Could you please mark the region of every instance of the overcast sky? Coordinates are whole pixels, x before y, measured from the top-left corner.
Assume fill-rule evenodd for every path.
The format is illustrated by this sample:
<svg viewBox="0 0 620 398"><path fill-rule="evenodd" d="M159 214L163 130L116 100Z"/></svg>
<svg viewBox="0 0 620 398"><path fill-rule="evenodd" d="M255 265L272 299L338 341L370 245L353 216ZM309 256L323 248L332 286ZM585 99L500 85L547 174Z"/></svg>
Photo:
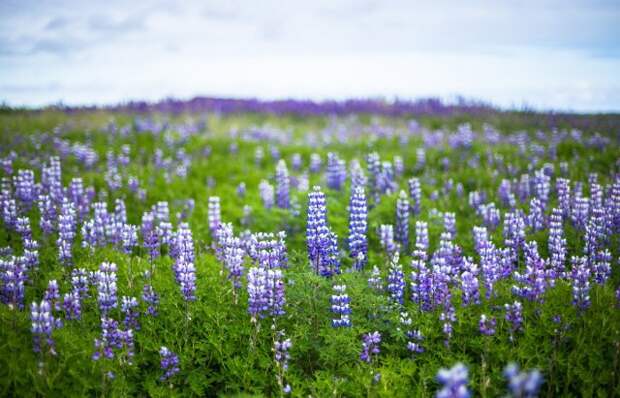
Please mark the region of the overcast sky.
<svg viewBox="0 0 620 398"><path fill-rule="evenodd" d="M0 100L13 105L42 105L62 101L68 104L102 104L134 99L154 100L169 96L187 98L198 95L271 98L310 98L314 99L359 97L414 98L433 96L450 99L457 95L488 101L504 107L528 105L536 108L587 111L620 111L620 1L575 1L417 1L315 0L302 2L289 0L214 1L91 1L0 0Z"/></svg>

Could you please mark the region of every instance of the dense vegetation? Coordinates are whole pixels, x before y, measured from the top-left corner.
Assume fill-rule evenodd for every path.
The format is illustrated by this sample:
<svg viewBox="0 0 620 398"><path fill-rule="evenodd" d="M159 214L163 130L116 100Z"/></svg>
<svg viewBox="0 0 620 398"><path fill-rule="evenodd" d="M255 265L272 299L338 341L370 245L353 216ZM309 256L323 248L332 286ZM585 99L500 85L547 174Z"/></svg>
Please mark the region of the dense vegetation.
<svg viewBox="0 0 620 398"><path fill-rule="evenodd" d="M435 375L461 361L469 369L468 386L475 396L500 396L509 392L503 370L511 362L542 373L541 396L620 396L620 271L618 267L620 222L620 154L617 131L573 130L569 124L538 131L540 118L521 114L390 116L349 115L331 116L257 113L131 113L127 111L29 112L7 110L0 115L2 171L0 247L0 395L9 396L276 396L290 392L291 396L432 396L442 387ZM363 341L370 345L374 331L380 334L377 353L363 356ZM522 306L522 322L515 318L515 300ZM356 220L358 234L351 238L351 218ZM322 218L322 192L325 196L327 219ZM358 191L358 201L352 207L351 196Z"/></svg>

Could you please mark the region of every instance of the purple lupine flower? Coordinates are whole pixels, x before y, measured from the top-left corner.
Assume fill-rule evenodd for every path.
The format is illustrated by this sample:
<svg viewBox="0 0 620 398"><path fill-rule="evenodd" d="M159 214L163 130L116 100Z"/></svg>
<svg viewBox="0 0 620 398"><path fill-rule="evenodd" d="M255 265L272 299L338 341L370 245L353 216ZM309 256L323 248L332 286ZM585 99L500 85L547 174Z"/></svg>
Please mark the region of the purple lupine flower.
<svg viewBox="0 0 620 398"><path fill-rule="evenodd" d="M510 324L510 339L513 340L514 334L518 331L522 329L523 319L522 309L522 305L519 301L515 301L511 304L505 304L504 307L506 311L505 317L506 321Z"/></svg>
<svg viewBox="0 0 620 398"><path fill-rule="evenodd" d="M394 240L394 232L392 224L382 224L379 229L380 243L387 257L392 257L397 250L398 252L398 246Z"/></svg>
<svg viewBox="0 0 620 398"><path fill-rule="evenodd" d="M617 303L616 305L619 309L620 307L620 287L618 287L615 292L616 299Z"/></svg>
<svg viewBox="0 0 620 398"><path fill-rule="evenodd" d="M188 224L186 223L182 223L178 225L178 229L172 240L170 255L175 259L182 257L187 261L192 263L195 261L194 248L193 236Z"/></svg>
<svg viewBox="0 0 620 398"><path fill-rule="evenodd" d="M139 315L138 306L138 300L134 297L126 296L122 296L121 301L121 311L124 315L123 323L126 329L126 330L131 329L139 330L140 326L138 320Z"/></svg>
<svg viewBox="0 0 620 398"><path fill-rule="evenodd" d="M611 275L611 265L612 257L611 252L607 249L606 249L599 252L597 259L593 266L594 278L597 284L604 285Z"/></svg>
<svg viewBox="0 0 620 398"><path fill-rule="evenodd" d="M58 219L58 229L59 233L57 243L59 251L59 260L65 265L71 264L72 260L72 246L75 235L76 223L76 214L73 203L69 202L67 198L64 198L62 204L60 213Z"/></svg>
<svg viewBox="0 0 620 398"><path fill-rule="evenodd" d="M97 202L92 204L94 213L92 224L93 222L92 229L91 233L93 238L88 240L92 242L92 246L103 246L107 243L106 230L106 226L111 223L112 218L108 212L107 208L107 204L103 202Z"/></svg>
<svg viewBox="0 0 620 398"><path fill-rule="evenodd" d="M52 233L54 229L54 224L57 217L56 213L56 209L49 195L44 194L39 196L37 203L40 215L39 225L44 235L48 235Z"/></svg>
<svg viewBox="0 0 620 398"><path fill-rule="evenodd" d="M577 191L572 207L571 220L574 226L578 230L585 230L589 215L590 211L590 203L588 198L577 195Z"/></svg>
<svg viewBox="0 0 620 398"><path fill-rule="evenodd" d="M346 292L346 285L333 285L333 293L330 299L331 306L331 310L337 318L332 319L332 327L336 328L343 327L351 327L351 321L349 315L351 314L350 299Z"/></svg>
<svg viewBox="0 0 620 398"><path fill-rule="evenodd" d="M63 296L62 307L66 315L66 319L73 320L81 320L81 297L77 291L71 291L73 292L67 293Z"/></svg>
<svg viewBox="0 0 620 398"><path fill-rule="evenodd" d="M390 262L390 266L387 279L387 290L389 293L392 300L397 303L404 304L404 299L405 287L406 285L403 272L402 267L399 263L399 256L398 252L395 252L392 257Z"/></svg>
<svg viewBox="0 0 620 398"><path fill-rule="evenodd" d="M254 322L268 309L269 302L267 296L267 280L266 269L258 267L253 267L248 270L247 281L248 305L248 310Z"/></svg>
<svg viewBox="0 0 620 398"><path fill-rule="evenodd" d="M357 188L365 188L368 182L365 173L357 159L353 159L350 164L351 188L352 195L356 193Z"/></svg>
<svg viewBox="0 0 620 398"><path fill-rule="evenodd" d="M316 153L312 153L310 156L310 162L309 169L311 173L316 173L320 172L321 168L322 162L320 155Z"/></svg>
<svg viewBox="0 0 620 398"><path fill-rule="evenodd" d="M360 354L360 359L365 362L370 364L373 360L380 352L381 334L377 331L369 333L362 335L362 350Z"/></svg>
<svg viewBox="0 0 620 398"><path fill-rule="evenodd" d="M506 212L504 220L504 228L503 233L505 245L510 249L513 263L517 260L520 248L525 244L525 221L519 210L514 212Z"/></svg>
<svg viewBox="0 0 620 398"><path fill-rule="evenodd" d="M259 187L259 193L264 206L267 210L274 206L275 198L275 189L272 184L271 184L266 180L261 180Z"/></svg>
<svg viewBox="0 0 620 398"><path fill-rule="evenodd" d="M327 171L326 169L327 186L332 189L340 190L344 184L346 180L347 173L346 168L346 162L338 157L338 155L330 152L328 154Z"/></svg>
<svg viewBox="0 0 620 398"><path fill-rule="evenodd" d="M100 310L105 318L108 312L117 307L117 284L116 286L117 276L116 274L117 268L115 263L103 262L100 266L98 271L94 273L95 284L97 287L97 291L98 295L97 298Z"/></svg>
<svg viewBox="0 0 620 398"><path fill-rule="evenodd" d="M164 374L160 378L161 382L169 379L175 375L180 371L179 366L179 359L177 355L164 346L162 346L159 351L160 357L160 367Z"/></svg>
<svg viewBox="0 0 620 398"><path fill-rule="evenodd" d="M396 241L400 243L400 247L404 252L408 253L409 247L409 201L405 192L406 191L401 190L399 196L397 200L396 209L396 222L395 235Z"/></svg>
<svg viewBox="0 0 620 398"><path fill-rule="evenodd" d="M20 169L17 174L14 178L15 194L17 199L19 200L25 211L28 211L31 207L36 198L35 179L34 172L31 170L24 170Z"/></svg>
<svg viewBox="0 0 620 398"><path fill-rule="evenodd" d="M365 192L363 186L357 186L351 196L349 207L349 244L350 256L355 261L354 265L355 269L360 270L367 264L368 251L367 234L367 206Z"/></svg>
<svg viewBox="0 0 620 398"><path fill-rule="evenodd" d="M587 257L589 267L593 267L598 260L599 254L607 240L607 232L605 226L605 217L603 208L602 207L593 207L591 210L591 214L585 228L585 242L584 253Z"/></svg>
<svg viewBox="0 0 620 398"><path fill-rule="evenodd" d="M175 260L174 269L175 277L184 298L187 302L193 301L197 298L195 297L196 285L195 264L182 254Z"/></svg>
<svg viewBox="0 0 620 398"><path fill-rule="evenodd" d="M607 217L608 223L608 229L612 232L616 233L620 232L620 176L617 175L609 191L606 204L606 209L605 213L609 216Z"/></svg>
<svg viewBox="0 0 620 398"><path fill-rule="evenodd" d="M562 218L568 218L571 214L571 201L570 180L563 178L558 178L556 181L556 190L559 209L560 207Z"/></svg>
<svg viewBox="0 0 620 398"><path fill-rule="evenodd" d="M510 208L514 208L516 204L516 199L512 191L512 185L509 179L503 179L502 180L498 188L498 196L503 205Z"/></svg>
<svg viewBox="0 0 620 398"><path fill-rule="evenodd" d="M237 185L236 192L236 193L239 198L244 198L246 194L246 190L247 191L245 182L241 182Z"/></svg>
<svg viewBox="0 0 620 398"><path fill-rule="evenodd" d="M444 302L443 310L440 314L439 318L442 323L442 331L445 336L444 345L448 346L453 333L453 323L457 321L455 309L450 300L449 299Z"/></svg>
<svg viewBox="0 0 620 398"><path fill-rule="evenodd" d="M102 358L109 359L114 359L114 349L119 350L126 346L128 350L128 355L129 357L133 356L133 333L131 329L124 331L120 330L118 326L118 322L114 319L103 316L101 319L101 337L95 339L94 344L95 350L92 356L92 360L96 361Z"/></svg>
<svg viewBox="0 0 620 398"><path fill-rule="evenodd" d="M121 243L123 252L127 254L131 254L132 250L137 244L137 238L138 240L137 232L137 228L135 225L127 224L122 224L121 231Z"/></svg>
<svg viewBox="0 0 620 398"><path fill-rule="evenodd" d="M45 165L42 170L41 179L42 186L45 193L49 194L56 206L60 206L64 196L61 175L61 165L59 157L51 157L50 159L49 166Z"/></svg>
<svg viewBox="0 0 620 398"><path fill-rule="evenodd" d="M476 265L468 261L466 261L467 266L466 270L462 272L461 277L462 305L465 306L472 304L480 304L480 300L479 283L477 275L478 273L478 269Z"/></svg>
<svg viewBox="0 0 620 398"><path fill-rule="evenodd" d="M285 292L285 287L282 270L278 269L270 269L266 271L266 289L268 306L270 315L275 316L279 316L285 314L284 307L286 303Z"/></svg>
<svg viewBox="0 0 620 398"><path fill-rule="evenodd" d="M428 223L421 221L416 221L415 228L416 233L416 237L415 248L413 252L413 257L420 260L426 261L428 257L427 253L429 248L428 227Z"/></svg>
<svg viewBox="0 0 620 398"><path fill-rule="evenodd" d="M273 350L275 363L277 368L277 381L284 394L289 394L292 390L290 385L285 383L284 376L288 368L288 362L290 359L289 349L293 346L290 338L286 339L284 331L279 331L274 342Z"/></svg>
<svg viewBox="0 0 620 398"><path fill-rule="evenodd" d="M377 266L375 265L371 271L371 275L368 279L368 286L372 289L376 290L377 291L382 291L383 289L383 283L380 272Z"/></svg>
<svg viewBox="0 0 620 398"><path fill-rule="evenodd" d="M486 316L488 315L482 314L479 321L479 331L484 335L491 336L495 334L496 328L496 320L494 317L490 317Z"/></svg>
<svg viewBox="0 0 620 398"><path fill-rule="evenodd" d="M512 286L513 293L530 301L542 302L547 285L547 276L545 271L547 262L540 257L538 253L538 247L536 241L532 241L525 244L526 265L526 269L524 273L518 272L514 272L514 279L522 286Z"/></svg>
<svg viewBox="0 0 620 398"><path fill-rule="evenodd" d="M72 270L71 279L72 289L71 291L76 293L79 295L80 299L88 297L89 282L88 275L87 271L82 268L76 268Z"/></svg>
<svg viewBox="0 0 620 398"><path fill-rule="evenodd" d="M416 170L421 170L425 167L426 163L426 152L424 148L417 148L416 151Z"/></svg>
<svg viewBox="0 0 620 398"><path fill-rule="evenodd" d="M29 271L37 268L39 264L39 254L38 250L39 246L37 241L29 239L23 241L23 247L24 249L23 256L25 264Z"/></svg>
<svg viewBox="0 0 620 398"><path fill-rule="evenodd" d="M327 224L325 196L317 185L308 195L308 209L306 238L309 261L314 269L319 275L326 276L330 276L339 272L339 256L337 244L337 237L329 228Z"/></svg>
<svg viewBox="0 0 620 398"><path fill-rule="evenodd" d="M495 203L491 202L486 204L480 204L476 209L477 214L482 217L484 225L491 230L495 230L498 226L500 221L500 210L496 208Z"/></svg>
<svg viewBox="0 0 620 398"><path fill-rule="evenodd" d="M480 262L482 274L482 280L486 290L485 294L486 298L490 298L494 293L494 287L496 283L502 276L502 271L500 267L500 253L492 242L488 239L488 230L484 227L473 227L474 242L476 250L480 256Z"/></svg>
<svg viewBox="0 0 620 398"><path fill-rule="evenodd" d="M291 160L292 168L297 171L301 170L303 163L302 157L300 153L294 153L292 156Z"/></svg>
<svg viewBox="0 0 620 398"><path fill-rule="evenodd" d="M276 191L276 203L279 208L288 209L290 206L290 182L289 173L284 159L279 159L276 169L276 182L277 186Z"/></svg>
<svg viewBox="0 0 620 398"><path fill-rule="evenodd" d="M62 326L61 320L55 318L52 313L52 304L44 299L38 304L34 301L31 306L31 313L30 313L32 324L33 341L34 351L38 353L41 352L41 344L44 338L51 355L56 355L55 344L52 335L53 330Z"/></svg>
<svg viewBox="0 0 620 398"><path fill-rule="evenodd" d="M587 258L574 256L571 259L572 268L571 272L571 276L573 300L573 304L581 311L586 310L591 304L589 295L590 289L590 283L591 271L587 264Z"/></svg>
<svg viewBox="0 0 620 398"><path fill-rule="evenodd" d="M410 277L411 281L410 285L411 295L411 301L421 306L422 310L430 310L432 306L431 298L433 287L433 279L432 274L425 264L424 260L414 259L411 262L411 269L413 270Z"/></svg>
<svg viewBox="0 0 620 398"><path fill-rule="evenodd" d="M220 198L216 196L213 196L208 198L208 222L209 228L212 234L216 232L221 222Z"/></svg>
<svg viewBox="0 0 620 398"><path fill-rule="evenodd" d="M159 238L156 227L154 214L151 212L145 212L142 217L141 231L143 242L144 247L147 251L149 255L149 261L152 263L153 260L159 256L160 252L159 242Z"/></svg>
<svg viewBox="0 0 620 398"><path fill-rule="evenodd" d="M454 240L456 237L456 218L455 213L447 212L445 213L444 214L444 233L446 233L449 240Z"/></svg>
<svg viewBox="0 0 620 398"><path fill-rule="evenodd" d="M232 237L224 244L223 261L228 273L227 278L230 280L235 290L241 288L241 278L243 274L244 251L241 245L241 240L237 237ZM271 253L266 250L264 250L265 255L269 255Z"/></svg>
<svg viewBox="0 0 620 398"><path fill-rule="evenodd" d="M57 280L48 280L48 286L44 294L43 300L44 300L51 304L52 308L56 310L60 310L60 293L58 284Z"/></svg>
<svg viewBox="0 0 620 398"><path fill-rule="evenodd" d="M565 268L566 257L567 255L566 240L564 236L562 216L562 212L561 208L554 208L550 217L548 248L550 256L550 261L551 269L554 274L552 279L564 277L566 272Z"/></svg>
<svg viewBox="0 0 620 398"><path fill-rule="evenodd" d="M425 351L425 350L421 343L424 339L424 337L420 330L413 330L406 332L407 336L410 340L407 344L407 348L412 354L421 353Z"/></svg>
<svg viewBox="0 0 620 398"><path fill-rule="evenodd" d="M529 372L519 371L519 367L514 363L510 363L504 369L503 373L508 382L508 388L512 397L517 398L533 398L537 397L544 380L539 370L535 369Z"/></svg>
<svg viewBox="0 0 620 398"><path fill-rule="evenodd" d="M546 221L544 212L543 203L536 197L531 199L530 204L530 212L528 216L528 224L530 228L535 231L539 231L545 228Z"/></svg>
<svg viewBox="0 0 620 398"><path fill-rule="evenodd" d="M391 162L387 161L383 161L381 164L381 168L380 172L377 176L376 181L377 187L380 193L385 194L390 194L396 190L395 173Z"/></svg>
<svg viewBox="0 0 620 398"><path fill-rule="evenodd" d="M83 220L88 213L90 209L90 201L88 196L85 191L82 178L78 177L72 179L70 184L68 188L68 196L75 208L78 216L78 220Z"/></svg>
<svg viewBox="0 0 620 398"><path fill-rule="evenodd" d="M463 363L457 363L450 369L443 368L438 371L437 376L437 381L443 386L436 394L436 398L469 398L471 394L467 387L468 381L468 369Z"/></svg>
<svg viewBox="0 0 620 398"><path fill-rule="evenodd" d="M368 154L366 159L367 165L368 177L368 187L370 196L374 200L375 204L379 202L380 198L379 185L379 176L381 169L381 163L380 158L378 153L374 152Z"/></svg>
<svg viewBox="0 0 620 398"><path fill-rule="evenodd" d="M30 224L30 219L27 217L18 217L16 220L16 226L15 224L16 231L21 237L22 241L28 240L32 239L32 232Z"/></svg>
<svg viewBox="0 0 620 398"><path fill-rule="evenodd" d="M142 297L143 301L147 304L147 314L153 316L157 316L157 308L159 305L159 295L155 291L152 285L146 283L143 288L143 292Z"/></svg>

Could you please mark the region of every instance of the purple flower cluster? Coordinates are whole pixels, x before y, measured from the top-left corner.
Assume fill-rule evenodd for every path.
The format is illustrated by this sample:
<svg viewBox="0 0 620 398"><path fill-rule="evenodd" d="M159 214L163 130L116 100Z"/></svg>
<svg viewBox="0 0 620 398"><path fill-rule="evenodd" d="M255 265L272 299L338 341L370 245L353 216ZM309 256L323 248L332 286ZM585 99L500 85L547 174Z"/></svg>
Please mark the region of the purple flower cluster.
<svg viewBox="0 0 620 398"><path fill-rule="evenodd" d="M327 186L332 189L339 190L343 187L347 177L346 162L338 157L338 155L331 152L328 155L327 167L326 174Z"/></svg>
<svg viewBox="0 0 620 398"><path fill-rule="evenodd" d="M208 223L211 233L214 233L218 228L221 223L220 197L213 196L208 198Z"/></svg>
<svg viewBox="0 0 620 398"><path fill-rule="evenodd" d="M408 253L409 247L409 201L407 195L402 189L397 200L396 209L396 241L399 242L401 250Z"/></svg>
<svg viewBox="0 0 620 398"><path fill-rule="evenodd" d="M147 304L147 314L153 316L157 316L157 308L159 305L159 296L155 291L152 285L146 283L143 288L143 292L142 297L143 301Z"/></svg>
<svg viewBox="0 0 620 398"><path fill-rule="evenodd" d="M390 264L387 280L387 290L389 294L392 301L400 304L404 304L404 297L406 284L401 264L399 264L399 255L397 251L391 259Z"/></svg>
<svg viewBox="0 0 620 398"><path fill-rule="evenodd" d="M308 204L307 229L306 234L308 255L310 263L315 271L320 275L329 277L339 272L340 263L337 237L330 229L327 224L325 196L317 185L308 195Z"/></svg>
<svg viewBox="0 0 620 398"><path fill-rule="evenodd" d="M73 204L68 199L64 198L62 204L59 216L58 217L58 238L57 242L59 253L59 261L65 265L68 265L72 263L72 247L75 236L76 224L77 222L75 209Z"/></svg>
<svg viewBox="0 0 620 398"><path fill-rule="evenodd" d="M346 291L346 285L333 285L333 293L330 299L332 313L338 318L332 319L332 327L336 328L343 327L351 327L351 321L349 316L351 313L350 303L350 299Z"/></svg>
<svg viewBox="0 0 620 398"><path fill-rule="evenodd" d="M276 182L277 186L276 191L276 203L279 208L288 209L290 206L290 182L289 173L284 159L279 159L276 169Z"/></svg>
<svg viewBox="0 0 620 398"><path fill-rule="evenodd" d="M271 184L266 180L262 180L259 184L259 194L265 208L269 209L273 207L275 202L275 189L272 184Z"/></svg>
<svg viewBox="0 0 620 398"><path fill-rule="evenodd" d="M160 367L164 374L160 378L161 382L169 379L175 375L180 371L179 366L179 359L177 355L164 346L162 346L159 351L160 357Z"/></svg>
<svg viewBox="0 0 620 398"><path fill-rule="evenodd" d="M487 336L491 336L495 334L496 330L496 319L493 317L488 317L487 315L483 314L482 314L479 321L479 329L480 333Z"/></svg>
<svg viewBox="0 0 620 398"><path fill-rule="evenodd" d="M115 263L103 262L100 266L98 271L94 273L94 282L97 288L97 298L100 310L105 317L112 309L117 307L117 274L116 276L117 268Z"/></svg>
<svg viewBox="0 0 620 398"><path fill-rule="evenodd" d="M368 252L367 231L367 206L365 192L363 186L355 187L350 199L349 210L349 246L350 256L354 261L354 268L361 271L367 263Z"/></svg>
<svg viewBox="0 0 620 398"><path fill-rule="evenodd" d="M50 302L44 299L38 305L35 301L31 305L31 311L30 315L32 324L32 328L34 349L35 352L41 352L41 344L44 339L51 355L56 355L55 344L52 335L53 330L62 326L61 320L55 318L52 313L52 306Z"/></svg>
<svg viewBox="0 0 620 398"><path fill-rule="evenodd" d="M381 224L379 230L379 234L380 242L381 246L385 253L388 258L391 258L398 250L398 246L394 239L394 229L392 224Z"/></svg>
<svg viewBox="0 0 620 398"><path fill-rule="evenodd" d="M516 364L512 363L506 366L503 373L508 382L508 388L512 397L517 398L533 398L537 397L544 380L540 372L536 369L529 372L519 371L519 368Z"/></svg>
<svg viewBox="0 0 620 398"><path fill-rule="evenodd" d="M362 350L360 354L360 359L367 363L372 363L373 359L380 353L381 335L378 331L369 333L362 335Z"/></svg>
<svg viewBox="0 0 620 398"><path fill-rule="evenodd" d="M573 304L581 311L586 310L591 304L589 293L591 288L590 285L591 271L587 263L587 258L574 256L571 259L572 270L571 271L572 292L573 298Z"/></svg>
<svg viewBox="0 0 620 398"><path fill-rule="evenodd" d="M436 394L436 398L469 398L471 394L467 387L468 381L468 370L466 366L461 363L458 363L450 369L443 368L438 371L437 376L437 381L443 386Z"/></svg>
<svg viewBox="0 0 620 398"><path fill-rule="evenodd" d="M170 254L176 259L173 267L176 280L179 285L182 294L185 300L189 302L195 300L196 280L194 261L194 248L193 239L191 231L186 223L182 223L179 227L174 240L173 249Z"/></svg>
<svg viewBox="0 0 620 398"><path fill-rule="evenodd" d="M286 302L284 288L283 275L281 269L268 269L261 267L253 267L249 269L247 279L248 305L248 311L252 317L252 321L256 322L258 318L262 318L269 315L274 316L283 315Z"/></svg>
<svg viewBox="0 0 620 398"><path fill-rule="evenodd" d="M289 350L292 346L291 338L285 338L284 331L278 331L273 347L274 357L277 369L277 381L284 394L289 394L292 390L290 384L285 383L284 376L288 368L288 362L290 358Z"/></svg>
<svg viewBox="0 0 620 398"><path fill-rule="evenodd" d="M506 311L505 318L510 326L510 339L513 340L516 332L522 329L523 321L523 309L522 305L519 301L515 301L511 304L505 304L504 307Z"/></svg>

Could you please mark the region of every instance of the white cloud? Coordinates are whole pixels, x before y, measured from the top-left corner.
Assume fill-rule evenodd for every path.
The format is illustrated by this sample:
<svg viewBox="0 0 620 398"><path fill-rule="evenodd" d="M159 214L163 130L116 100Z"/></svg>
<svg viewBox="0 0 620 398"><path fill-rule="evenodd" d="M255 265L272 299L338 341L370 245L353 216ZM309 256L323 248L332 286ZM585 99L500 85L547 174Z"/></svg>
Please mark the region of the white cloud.
<svg viewBox="0 0 620 398"><path fill-rule="evenodd" d="M460 94L507 106L524 102L538 107L583 110L620 110L620 53L615 38L620 36L620 9L612 2L574 2L570 5L556 1L529 2L446 1L428 2L394 1L348 1L284 2L274 1L186 2L170 4L166 2L126 2L111 0L98 3L4 3L0 4L0 14L8 17L0 21L0 85L3 99L11 103L37 105L61 100L71 103L101 103L135 99L157 99L167 95L186 97L203 94L234 96L337 98L374 95L409 97L436 95L445 97Z"/></svg>

